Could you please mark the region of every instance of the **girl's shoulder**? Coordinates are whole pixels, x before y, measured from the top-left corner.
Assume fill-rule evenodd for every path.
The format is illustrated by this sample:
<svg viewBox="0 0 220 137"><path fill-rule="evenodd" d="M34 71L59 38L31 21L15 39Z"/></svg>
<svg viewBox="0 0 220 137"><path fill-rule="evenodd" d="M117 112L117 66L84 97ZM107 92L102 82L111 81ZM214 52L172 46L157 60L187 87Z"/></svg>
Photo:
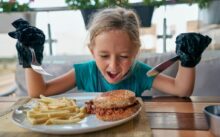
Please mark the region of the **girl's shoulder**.
<svg viewBox="0 0 220 137"><path fill-rule="evenodd" d="M152 67L150 65L146 64L145 63L140 61L136 61L135 64L135 69L137 69L150 70Z"/></svg>
<svg viewBox="0 0 220 137"><path fill-rule="evenodd" d="M79 63L73 64L73 67L95 67L96 65L95 61L94 60L90 60L88 61L87 61Z"/></svg>
<svg viewBox="0 0 220 137"><path fill-rule="evenodd" d="M85 74L90 75L91 72L92 74L96 72L97 72L97 68L96 64L94 60L89 60L91 61L88 61L80 63L74 64L73 67L75 70L75 72L80 73L78 72Z"/></svg>

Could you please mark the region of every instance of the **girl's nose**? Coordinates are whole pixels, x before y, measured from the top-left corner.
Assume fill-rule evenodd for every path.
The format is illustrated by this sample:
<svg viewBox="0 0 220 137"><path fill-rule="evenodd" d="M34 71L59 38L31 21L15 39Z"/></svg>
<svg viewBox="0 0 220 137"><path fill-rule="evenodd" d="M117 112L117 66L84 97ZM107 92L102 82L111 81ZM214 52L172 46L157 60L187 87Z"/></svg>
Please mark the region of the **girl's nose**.
<svg viewBox="0 0 220 137"><path fill-rule="evenodd" d="M109 66L112 72L113 71L117 71L118 63L117 58L111 58L110 61Z"/></svg>

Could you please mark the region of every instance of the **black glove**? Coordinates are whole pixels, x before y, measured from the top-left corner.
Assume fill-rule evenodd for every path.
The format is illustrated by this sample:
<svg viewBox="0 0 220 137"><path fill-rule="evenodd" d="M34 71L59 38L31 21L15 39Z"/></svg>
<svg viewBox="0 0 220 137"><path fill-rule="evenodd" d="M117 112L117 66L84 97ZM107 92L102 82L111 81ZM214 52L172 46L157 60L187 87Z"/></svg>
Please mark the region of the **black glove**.
<svg viewBox="0 0 220 137"><path fill-rule="evenodd" d="M210 37L201 35L202 34L196 33L183 33L179 35L178 35L176 39L176 54L180 57L181 65L185 67L194 67L200 62L202 53L211 42L212 39Z"/></svg>
<svg viewBox="0 0 220 137"><path fill-rule="evenodd" d="M30 26L28 22L22 19L17 19L19 20L15 20L12 24L16 29L15 31L11 32L8 33L9 36L18 40L16 44L16 48L18 53L18 57L19 63L21 66L22 64L24 68L28 68L31 67L31 62L32 58L31 53L29 49L29 47L33 48L35 52L38 63L41 64L43 59L43 54L45 38L43 31L33 26Z"/></svg>

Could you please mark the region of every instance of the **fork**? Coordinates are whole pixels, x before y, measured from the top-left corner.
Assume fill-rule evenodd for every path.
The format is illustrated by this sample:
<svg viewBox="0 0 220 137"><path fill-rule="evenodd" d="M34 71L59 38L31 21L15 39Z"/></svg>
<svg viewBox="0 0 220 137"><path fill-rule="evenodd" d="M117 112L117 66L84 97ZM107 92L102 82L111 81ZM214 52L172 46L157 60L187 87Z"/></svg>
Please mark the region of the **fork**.
<svg viewBox="0 0 220 137"><path fill-rule="evenodd" d="M34 71L41 74L46 75L52 76L53 75L49 73L44 70L43 68L38 62L36 58L35 52L33 48L29 47L30 52L31 50L32 57L31 66Z"/></svg>
<svg viewBox="0 0 220 137"><path fill-rule="evenodd" d="M9 113L22 106L30 101L32 99L29 97L22 97L20 98L11 106L5 110L1 112L0 113L0 117L1 117Z"/></svg>

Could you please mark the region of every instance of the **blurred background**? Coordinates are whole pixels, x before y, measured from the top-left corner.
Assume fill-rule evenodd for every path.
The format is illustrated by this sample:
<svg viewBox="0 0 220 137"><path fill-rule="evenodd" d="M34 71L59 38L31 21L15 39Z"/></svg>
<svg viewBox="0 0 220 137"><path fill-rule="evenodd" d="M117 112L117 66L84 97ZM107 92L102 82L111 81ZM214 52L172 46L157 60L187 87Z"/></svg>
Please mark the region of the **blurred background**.
<svg viewBox="0 0 220 137"><path fill-rule="evenodd" d="M87 48L88 31L87 31L82 14L82 6L77 7L73 4L78 0L5 0L1 0L0 9L0 95L11 95L16 88L16 86L14 78L16 69L17 55L15 47L16 40L9 37L8 32L15 30L11 26L11 22L19 18L23 18L29 21L33 25L43 30L46 36L44 56L61 56L84 55L88 55L90 54ZM220 0L149 0L130 0L127 2L139 5L143 3L147 6L151 6L151 11L148 11L143 14L149 15L145 18L150 18L146 25L142 25L140 30L142 43L141 52L157 53L174 52L175 50L175 39L178 34L186 32L199 32L210 36L214 39L207 50L220 50L220 24L220 15L216 15L219 13ZM93 5L96 3L92 0L87 0ZM115 1L123 4L123 0ZM82 0L81 2L85 2L86 0ZM150 16L148 12L152 13ZM143 19L140 20L144 23Z"/></svg>

